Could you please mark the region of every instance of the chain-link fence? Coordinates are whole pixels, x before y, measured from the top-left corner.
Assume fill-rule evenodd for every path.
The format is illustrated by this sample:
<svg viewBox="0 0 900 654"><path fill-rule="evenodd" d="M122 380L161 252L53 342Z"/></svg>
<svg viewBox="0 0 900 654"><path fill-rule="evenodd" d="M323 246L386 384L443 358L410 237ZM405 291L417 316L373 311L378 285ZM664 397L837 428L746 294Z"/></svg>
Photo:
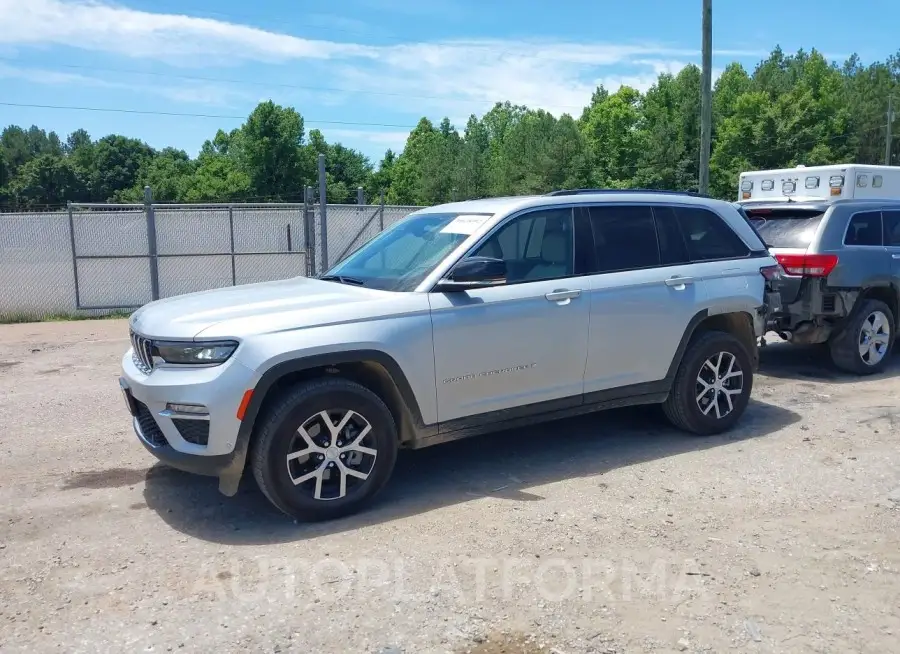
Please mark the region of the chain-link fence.
<svg viewBox="0 0 900 654"><path fill-rule="evenodd" d="M159 204L150 202L130 205L96 204L72 204L62 212L0 214L0 320L37 319L55 315L90 314L137 307L154 299L215 288L319 273L324 269L322 234L327 233L328 265L333 265L385 228L418 208L378 205L326 205L324 222L319 204Z"/></svg>

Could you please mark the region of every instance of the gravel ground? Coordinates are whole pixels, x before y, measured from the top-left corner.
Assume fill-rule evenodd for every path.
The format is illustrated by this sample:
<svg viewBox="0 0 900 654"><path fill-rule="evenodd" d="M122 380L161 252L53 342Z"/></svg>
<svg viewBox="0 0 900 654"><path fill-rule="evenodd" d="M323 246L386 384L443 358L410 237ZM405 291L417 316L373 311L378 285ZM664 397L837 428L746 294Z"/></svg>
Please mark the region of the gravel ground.
<svg viewBox="0 0 900 654"><path fill-rule="evenodd" d="M0 328L0 644L2 652L255 651L422 653L751 652L897 652L900 618L900 451L896 445L900 415L900 360L880 376L862 380L835 373L818 351L775 343L765 349L751 405L740 428L726 436L698 440L667 429L655 409L617 411L403 453L392 482L372 509L352 518L312 526L293 524L271 508L247 478L234 499L218 495L215 480L186 475L156 464L134 438L117 386L118 360L128 346L125 321L5 325Z"/></svg>

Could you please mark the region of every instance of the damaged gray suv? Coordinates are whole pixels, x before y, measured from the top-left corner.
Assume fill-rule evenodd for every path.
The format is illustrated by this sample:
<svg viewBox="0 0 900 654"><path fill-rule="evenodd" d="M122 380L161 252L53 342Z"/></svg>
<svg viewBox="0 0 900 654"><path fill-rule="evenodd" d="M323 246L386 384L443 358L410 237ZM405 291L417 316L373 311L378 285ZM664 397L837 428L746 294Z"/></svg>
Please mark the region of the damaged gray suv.
<svg viewBox="0 0 900 654"><path fill-rule="evenodd" d="M766 282L779 268L756 233L732 204L678 193L581 190L538 196L474 200L422 209L397 222L318 278L300 278L200 292L153 302L137 311L130 320L132 347L122 359L121 387L139 440L155 457L176 468L218 477L221 492L233 496L246 467L276 508L302 521L332 518L361 510L389 481L399 448L419 448L488 431L626 405L659 404L675 426L694 435L716 434L733 427L748 406L767 309Z"/></svg>

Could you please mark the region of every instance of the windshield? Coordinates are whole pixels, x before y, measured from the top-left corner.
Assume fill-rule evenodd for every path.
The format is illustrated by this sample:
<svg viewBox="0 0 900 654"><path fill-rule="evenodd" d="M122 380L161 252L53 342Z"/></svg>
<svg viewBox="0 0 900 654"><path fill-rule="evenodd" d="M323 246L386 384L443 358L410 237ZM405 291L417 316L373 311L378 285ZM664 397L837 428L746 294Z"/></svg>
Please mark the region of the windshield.
<svg viewBox="0 0 900 654"><path fill-rule="evenodd" d="M744 207L744 211L767 247L782 248L808 248L824 215L820 209L777 208L755 209Z"/></svg>
<svg viewBox="0 0 900 654"><path fill-rule="evenodd" d="M394 224L369 241L325 273L319 278L342 283L353 284L383 290L405 292L413 291L432 270L482 224L490 218L491 214L427 213L408 217Z"/></svg>

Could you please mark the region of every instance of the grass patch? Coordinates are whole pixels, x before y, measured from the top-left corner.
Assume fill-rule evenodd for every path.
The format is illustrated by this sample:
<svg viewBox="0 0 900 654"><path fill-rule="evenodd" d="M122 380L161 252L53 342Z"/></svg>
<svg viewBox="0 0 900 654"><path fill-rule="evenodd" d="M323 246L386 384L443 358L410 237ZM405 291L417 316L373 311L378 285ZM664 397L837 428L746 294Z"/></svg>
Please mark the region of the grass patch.
<svg viewBox="0 0 900 654"><path fill-rule="evenodd" d="M19 312L4 314L0 314L0 324L17 324L43 322L58 322L92 320L117 319L127 318L134 312L131 310L116 310L103 313L91 313L79 312L46 314L23 312Z"/></svg>

